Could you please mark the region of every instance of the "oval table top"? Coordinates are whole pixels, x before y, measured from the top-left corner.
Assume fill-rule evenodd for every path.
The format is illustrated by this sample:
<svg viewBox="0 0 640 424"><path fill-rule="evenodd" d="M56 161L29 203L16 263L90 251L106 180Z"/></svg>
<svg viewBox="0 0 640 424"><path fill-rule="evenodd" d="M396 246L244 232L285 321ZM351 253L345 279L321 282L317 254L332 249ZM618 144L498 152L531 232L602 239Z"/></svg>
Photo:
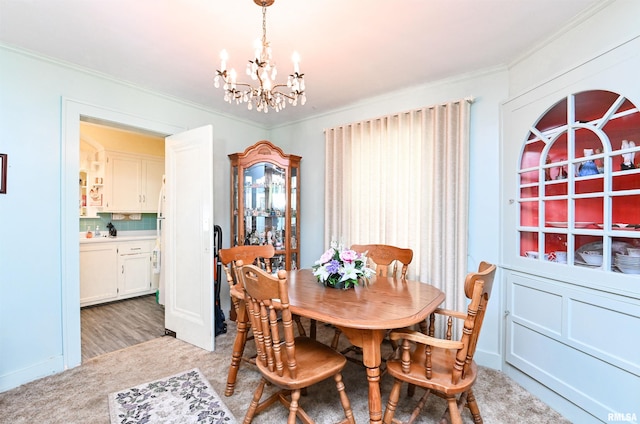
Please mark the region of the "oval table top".
<svg viewBox="0 0 640 424"><path fill-rule="evenodd" d="M423 320L445 300L445 293L430 284L405 279L374 276L367 285L361 284L353 289L344 290L325 287L318 282L310 269L287 271L290 307L293 313L312 319L333 324L339 327L347 327L357 329L393 329L406 327Z"/></svg>

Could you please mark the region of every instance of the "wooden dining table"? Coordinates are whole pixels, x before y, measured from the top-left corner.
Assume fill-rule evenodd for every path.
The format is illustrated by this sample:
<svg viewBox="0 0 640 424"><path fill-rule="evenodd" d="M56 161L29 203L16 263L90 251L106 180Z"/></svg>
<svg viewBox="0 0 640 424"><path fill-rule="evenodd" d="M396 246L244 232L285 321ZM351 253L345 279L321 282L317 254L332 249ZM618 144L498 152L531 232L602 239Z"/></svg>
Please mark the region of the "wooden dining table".
<svg viewBox="0 0 640 424"><path fill-rule="evenodd" d="M289 300L291 312L304 317L333 325L340 329L352 344L361 348L368 381L368 395L370 423L382 423L382 405L380 387L381 346L387 330L407 327L425 320L445 299L444 292L429 284L406 279L375 276L366 284L347 290L328 288L317 282L310 269L288 271Z"/></svg>

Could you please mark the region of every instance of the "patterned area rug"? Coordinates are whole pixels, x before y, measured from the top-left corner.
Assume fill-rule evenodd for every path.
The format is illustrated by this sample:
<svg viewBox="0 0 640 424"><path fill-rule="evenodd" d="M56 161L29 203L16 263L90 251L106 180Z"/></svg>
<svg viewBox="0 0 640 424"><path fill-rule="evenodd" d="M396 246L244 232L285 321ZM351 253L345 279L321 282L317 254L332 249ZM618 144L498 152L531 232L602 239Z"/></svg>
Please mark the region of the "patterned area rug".
<svg viewBox="0 0 640 424"><path fill-rule="evenodd" d="M111 424L176 423L236 423L234 416L222 401L198 368L159 380L143 384L130 389L109 394L109 402Z"/></svg>

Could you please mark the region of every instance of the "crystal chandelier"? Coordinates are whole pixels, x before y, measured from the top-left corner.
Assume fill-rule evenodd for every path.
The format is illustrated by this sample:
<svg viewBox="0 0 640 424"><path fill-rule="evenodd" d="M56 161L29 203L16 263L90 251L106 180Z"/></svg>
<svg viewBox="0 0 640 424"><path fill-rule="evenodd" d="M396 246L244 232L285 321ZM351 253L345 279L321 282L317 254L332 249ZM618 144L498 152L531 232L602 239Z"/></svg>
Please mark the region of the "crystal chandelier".
<svg viewBox="0 0 640 424"><path fill-rule="evenodd" d="M248 61L246 72L254 82L238 82L235 69L227 70L226 63L228 55L225 49L220 53L221 65L214 80L215 87L219 88L222 79L224 92L224 100L230 103L246 103L250 111L255 106L257 111L267 113L270 107L277 112L285 108L287 102L296 107L299 100L302 105L306 103L304 76L299 69L299 55L294 51L292 58L294 65L294 72L288 76L286 84L276 84L277 71L276 66L272 61L272 53L270 45L266 37L266 8L273 4L275 0L253 0L256 4L262 7L262 40L256 40L255 58Z"/></svg>

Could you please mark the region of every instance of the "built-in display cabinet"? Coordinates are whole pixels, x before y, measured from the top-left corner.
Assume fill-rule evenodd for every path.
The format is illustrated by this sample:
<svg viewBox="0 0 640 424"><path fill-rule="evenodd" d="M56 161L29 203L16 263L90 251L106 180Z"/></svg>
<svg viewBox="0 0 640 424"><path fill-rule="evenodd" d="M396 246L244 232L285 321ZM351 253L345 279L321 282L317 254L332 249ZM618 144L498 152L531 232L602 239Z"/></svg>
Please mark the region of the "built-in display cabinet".
<svg viewBox="0 0 640 424"><path fill-rule="evenodd" d="M532 125L523 144L518 173L520 221L519 225L520 255L536 261L552 261L557 263L636 275L640 276L640 110L623 94L602 90L590 90L569 95L556 103Z"/></svg>
<svg viewBox="0 0 640 424"><path fill-rule="evenodd" d="M640 327L640 256L640 184L640 86L637 82L640 65L640 38L608 52L505 102L502 111L503 132L501 142L501 270L504 283L505 369L508 375L574 422L599 423L639 413L640 373L640 339L634 336Z"/></svg>
<svg viewBox="0 0 640 424"><path fill-rule="evenodd" d="M260 141L243 152L229 155L231 163L231 245L256 245L273 244L277 255L271 260L271 267L273 271L280 269L295 269L299 268L300 224L300 165L301 157L284 153L281 149L267 141Z"/></svg>

